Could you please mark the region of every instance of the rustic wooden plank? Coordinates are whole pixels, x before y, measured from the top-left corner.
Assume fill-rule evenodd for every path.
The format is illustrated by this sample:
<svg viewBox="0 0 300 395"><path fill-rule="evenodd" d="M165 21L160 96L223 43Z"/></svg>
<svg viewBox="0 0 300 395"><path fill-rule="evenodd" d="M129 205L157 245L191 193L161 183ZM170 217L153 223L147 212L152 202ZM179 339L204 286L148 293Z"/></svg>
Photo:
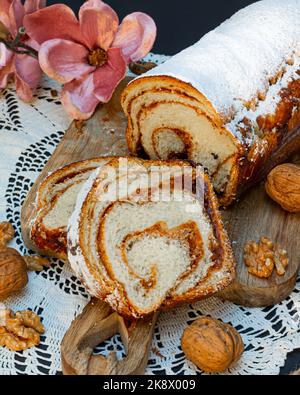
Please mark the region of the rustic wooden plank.
<svg viewBox="0 0 300 395"><path fill-rule="evenodd" d="M297 236L300 228L300 214L290 214L281 209L281 207L270 199L265 192L264 184L260 184L246 193L237 204L222 213L224 221L230 237L237 262L237 278L234 284L227 288L221 295L224 298L245 306L253 306L258 307L276 304L283 300L291 293L294 288L297 275L300 263L300 237ZM285 275L281 277L274 272L272 276L268 279L261 279L249 274L247 268L243 262L243 252L244 244L250 240L259 241L261 236L266 236L273 241L280 244L283 248L287 250L290 261Z"/></svg>
<svg viewBox="0 0 300 395"><path fill-rule="evenodd" d="M125 320L116 313L114 313L108 305L101 301L93 298L81 314L74 320L65 335L61 344L61 351L62 367L64 375L135 375L144 374L147 364L149 351L152 341L153 333L158 314L153 314L142 320L130 322ZM93 351L95 347L112 336L117 333L120 333L127 356L120 361L117 360L115 353L111 353L107 358L101 355L97 356L93 355Z"/></svg>

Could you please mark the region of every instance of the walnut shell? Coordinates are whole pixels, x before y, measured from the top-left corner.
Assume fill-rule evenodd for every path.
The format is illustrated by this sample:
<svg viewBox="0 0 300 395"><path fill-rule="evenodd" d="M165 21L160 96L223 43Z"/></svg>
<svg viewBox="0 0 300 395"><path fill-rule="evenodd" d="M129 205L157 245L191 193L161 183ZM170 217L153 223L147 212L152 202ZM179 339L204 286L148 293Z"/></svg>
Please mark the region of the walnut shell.
<svg viewBox="0 0 300 395"><path fill-rule="evenodd" d="M268 176L265 186L266 191L269 196L276 202L281 205L283 209L292 213L300 212L300 165L292 164L285 164L275 167Z"/></svg>
<svg viewBox="0 0 300 395"><path fill-rule="evenodd" d="M6 298L15 292L20 290L25 287L28 281L27 268L26 264L24 260L20 254L16 250L9 248L5 247L0 249L0 300Z"/></svg>
<svg viewBox="0 0 300 395"><path fill-rule="evenodd" d="M231 326L215 319L208 317L201 317L193 322L192 324L185 329L181 341L182 349L187 359L191 361L199 368L205 372L212 373L222 372L226 370L233 364L238 361L244 350L243 342L238 332Z"/></svg>

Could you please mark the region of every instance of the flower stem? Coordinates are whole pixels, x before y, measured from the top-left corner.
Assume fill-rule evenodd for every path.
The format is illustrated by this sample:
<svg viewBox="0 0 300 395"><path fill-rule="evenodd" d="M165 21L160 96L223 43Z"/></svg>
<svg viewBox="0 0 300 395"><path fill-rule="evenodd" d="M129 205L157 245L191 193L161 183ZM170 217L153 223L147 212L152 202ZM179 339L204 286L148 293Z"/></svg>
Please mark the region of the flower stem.
<svg viewBox="0 0 300 395"><path fill-rule="evenodd" d="M18 32L16 36L13 40L10 40L6 38L0 37L0 42L4 44L8 49L17 54L24 54L32 57L36 59L38 58L38 51L26 44L21 41L22 37L26 34L25 29L21 27Z"/></svg>

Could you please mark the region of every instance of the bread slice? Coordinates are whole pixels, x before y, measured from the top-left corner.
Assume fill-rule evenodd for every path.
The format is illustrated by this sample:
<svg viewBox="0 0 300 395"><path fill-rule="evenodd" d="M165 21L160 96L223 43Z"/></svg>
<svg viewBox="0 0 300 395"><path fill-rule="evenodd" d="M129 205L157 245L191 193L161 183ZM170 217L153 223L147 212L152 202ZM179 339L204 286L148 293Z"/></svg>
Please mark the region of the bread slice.
<svg viewBox="0 0 300 395"><path fill-rule="evenodd" d="M144 161L132 158L113 160L94 172L80 191L74 212L70 219L68 231L68 258L73 269L92 295L105 301L123 316L139 318L159 309L170 308L182 303L198 300L211 295L229 285L234 278L235 266L231 248L218 211L217 202L207 175L183 162Z"/></svg>
<svg viewBox="0 0 300 395"><path fill-rule="evenodd" d="M129 149L135 155L144 151L150 159L163 160L175 158L188 159L196 164L202 164L208 171L222 205L229 205L245 190L263 178L272 167L285 160L300 149L300 22L300 0L266 0L256 2L237 13L214 30L202 37L199 41L162 64L129 83L122 96L121 103L128 120L127 139Z"/></svg>
<svg viewBox="0 0 300 395"><path fill-rule="evenodd" d="M77 196L81 188L95 169L102 166L108 162L111 158L97 158L73 163L63 167L52 173L43 181L38 190L36 204L37 213L31 225L30 236L32 242L36 250L43 254L59 258L65 260L67 259L67 225L70 217L75 207Z"/></svg>

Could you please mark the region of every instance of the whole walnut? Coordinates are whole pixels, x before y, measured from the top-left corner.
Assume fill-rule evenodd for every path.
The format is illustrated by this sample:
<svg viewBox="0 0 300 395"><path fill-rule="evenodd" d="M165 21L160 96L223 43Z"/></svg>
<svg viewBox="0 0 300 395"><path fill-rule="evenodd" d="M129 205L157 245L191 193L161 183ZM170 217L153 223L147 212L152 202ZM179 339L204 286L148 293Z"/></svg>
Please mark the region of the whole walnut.
<svg viewBox="0 0 300 395"><path fill-rule="evenodd" d="M22 256L14 249L7 247L7 244L13 239L15 231L12 225L8 222L1 222L0 225L0 300L6 298L12 294L22 289L28 283L27 267L26 263Z"/></svg>
<svg viewBox="0 0 300 395"><path fill-rule="evenodd" d="M0 247L0 300L4 299L16 292L19 291L25 287L28 281L27 268L25 261L21 255L14 249L6 247Z"/></svg>
<svg viewBox="0 0 300 395"><path fill-rule="evenodd" d="M15 231L11 223L7 222L0 222L0 300L4 299L25 287L28 281L27 271L41 271L45 267L50 265L50 263L47 259L37 256L26 256L22 257L15 249L9 248L6 245L13 239Z"/></svg>
<svg viewBox="0 0 300 395"><path fill-rule="evenodd" d="M292 213L300 212L300 165L293 164L289 164L289 163L278 166L271 171L267 178L265 186L266 191L271 198L276 202L281 205L283 209Z"/></svg>
<svg viewBox="0 0 300 395"><path fill-rule="evenodd" d="M233 327L218 320L208 317L201 317L193 322L192 324L185 329L181 341L182 349L187 359L194 363L196 366L205 372L212 373L222 372L228 369L232 365L239 360L244 350L243 342L240 335Z"/></svg>

